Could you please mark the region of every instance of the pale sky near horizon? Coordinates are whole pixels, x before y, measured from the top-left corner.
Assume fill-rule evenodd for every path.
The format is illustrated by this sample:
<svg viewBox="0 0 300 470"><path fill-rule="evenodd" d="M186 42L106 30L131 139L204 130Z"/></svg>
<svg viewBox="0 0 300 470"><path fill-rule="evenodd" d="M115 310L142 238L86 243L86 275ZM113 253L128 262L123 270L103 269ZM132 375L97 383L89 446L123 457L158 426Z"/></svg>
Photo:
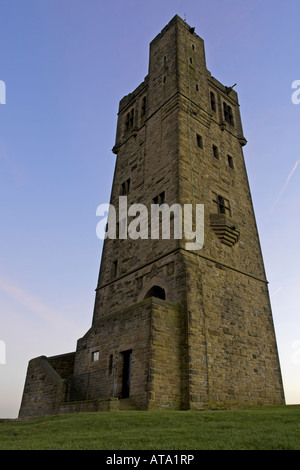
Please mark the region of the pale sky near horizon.
<svg viewBox="0 0 300 470"><path fill-rule="evenodd" d="M119 99L135 89L148 73L149 43L176 14L184 18L204 40L208 70L225 86L237 83L244 133L248 142L244 152L268 281L286 399L287 403L300 403L300 333L299 216L300 104L292 103L292 82L300 80L299 59L299 24L300 4L298 0L226 0L158 0L148 2L141 0L0 0L0 80L6 84L6 104L0 104L0 237L0 418L15 418L20 406L28 360L41 355L55 355L75 350L77 340L90 328L102 246L96 234L98 204L109 202L115 159L111 150L114 144Z"/></svg>

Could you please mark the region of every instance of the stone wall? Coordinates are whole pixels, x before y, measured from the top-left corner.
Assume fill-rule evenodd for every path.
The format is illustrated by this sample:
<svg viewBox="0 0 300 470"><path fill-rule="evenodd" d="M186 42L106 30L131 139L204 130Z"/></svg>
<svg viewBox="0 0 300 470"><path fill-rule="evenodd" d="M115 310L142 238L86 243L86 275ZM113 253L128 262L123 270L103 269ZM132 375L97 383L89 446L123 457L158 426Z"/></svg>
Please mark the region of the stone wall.
<svg viewBox="0 0 300 470"><path fill-rule="evenodd" d="M132 306L115 312L99 319L88 333L78 341L74 374L75 378L90 374L89 393L86 397L86 380L83 385L82 397L88 399L110 397L122 398L122 375L123 371L122 352L131 350L130 397L139 409L163 407L179 409L181 406L183 381L182 363L183 365L182 349L184 326L184 318L180 306L155 298L150 298ZM99 360L93 362L93 351L99 351Z"/></svg>
<svg viewBox="0 0 300 470"><path fill-rule="evenodd" d="M184 316L182 310L178 305L169 303L158 299L153 299L152 308L151 337L149 373L148 381L149 385L148 402L148 409L181 409L185 407L184 401L186 394L184 376L185 352L184 346L185 336L185 329Z"/></svg>
<svg viewBox="0 0 300 470"><path fill-rule="evenodd" d="M48 358L43 356L33 359L29 362L27 372L19 416L21 418L25 418L51 414L55 414L58 412L60 403L64 400L65 394L65 377L73 372L75 352L63 355Z"/></svg>
<svg viewBox="0 0 300 470"><path fill-rule="evenodd" d="M190 253L186 253L186 261L188 280L191 290L188 296L187 310L189 315L188 330L189 369L190 397L190 407L195 409L207 406L242 404L246 405L261 404L284 404L284 396L272 316L268 300L268 289L266 283L209 261Z"/></svg>
<svg viewBox="0 0 300 470"><path fill-rule="evenodd" d="M83 381L83 387L82 396L88 398L121 397L122 393L123 352L132 350L130 382L131 397L140 408L145 408L147 404L147 383L149 359L151 319L151 298L132 306L118 310L97 320L85 336L78 341L74 371L74 378L90 374L89 393L86 397L86 381ZM94 351L99 351L99 359L93 362L93 355Z"/></svg>

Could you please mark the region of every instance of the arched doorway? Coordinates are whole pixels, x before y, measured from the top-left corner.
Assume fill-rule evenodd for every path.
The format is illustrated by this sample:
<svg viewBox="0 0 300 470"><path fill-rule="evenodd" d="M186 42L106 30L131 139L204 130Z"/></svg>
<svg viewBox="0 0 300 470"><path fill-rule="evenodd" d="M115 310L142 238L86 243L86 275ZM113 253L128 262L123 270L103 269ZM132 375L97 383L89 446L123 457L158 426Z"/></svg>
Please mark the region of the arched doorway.
<svg viewBox="0 0 300 470"><path fill-rule="evenodd" d="M155 285L153 286L152 286L145 296L144 299L146 299L150 297L155 297L160 299L165 300L166 296L165 294L165 290L162 287Z"/></svg>

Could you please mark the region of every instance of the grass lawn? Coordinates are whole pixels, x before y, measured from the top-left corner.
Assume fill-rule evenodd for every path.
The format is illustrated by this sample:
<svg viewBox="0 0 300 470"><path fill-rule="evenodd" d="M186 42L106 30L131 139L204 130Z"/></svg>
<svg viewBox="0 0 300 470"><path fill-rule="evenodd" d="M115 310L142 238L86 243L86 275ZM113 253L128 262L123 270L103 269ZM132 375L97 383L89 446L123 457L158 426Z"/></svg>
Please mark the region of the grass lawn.
<svg viewBox="0 0 300 470"><path fill-rule="evenodd" d="M51 416L29 421L0 420L0 450L300 450L300 405L272 406L246 408L233 410L195 411L151 411L147 412L131 411L85 413Z"/></svg>

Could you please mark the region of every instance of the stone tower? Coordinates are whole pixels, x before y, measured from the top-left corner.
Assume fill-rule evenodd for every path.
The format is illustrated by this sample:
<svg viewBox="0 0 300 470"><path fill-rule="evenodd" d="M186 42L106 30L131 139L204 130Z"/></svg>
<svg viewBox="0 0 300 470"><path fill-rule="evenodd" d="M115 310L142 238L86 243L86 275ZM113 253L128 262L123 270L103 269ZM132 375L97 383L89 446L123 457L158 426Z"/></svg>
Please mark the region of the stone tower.
<svg viewBox="0 0 300 470"><path fill-rule="evenodd" d="M206 406L230 404L284 404L283 388L267 284L242 149L247 142L243 134L237 93L212 77L206 66L203 41L186 22L176 15L150 44L149 70L144 82L120 101L115 145L113 151L117 156L110 203L116 210L116 238L105 238L91 329L78 341L76 352L61 356L36 358L29 363L20 415L33 414L33 396L41 398L35 414L44 413L47 401L47 412L67 412L77 400L97 403L114 398L130 398L138 409L166 408L179 409L199 409ZM126 218L119 205L126 197L127 208L140 203L150 211L152 204L192 205L194 229L196 204L204 205L204 244L197 249L187 249L186 237L175 238L172 223L176 220L171 211L171 234L169 238L151 235L151 218L147 219L148 236L130 237L127 229L138 212L129 210ZM46 377L42 386L39 378L42 373Z"/></svg>

